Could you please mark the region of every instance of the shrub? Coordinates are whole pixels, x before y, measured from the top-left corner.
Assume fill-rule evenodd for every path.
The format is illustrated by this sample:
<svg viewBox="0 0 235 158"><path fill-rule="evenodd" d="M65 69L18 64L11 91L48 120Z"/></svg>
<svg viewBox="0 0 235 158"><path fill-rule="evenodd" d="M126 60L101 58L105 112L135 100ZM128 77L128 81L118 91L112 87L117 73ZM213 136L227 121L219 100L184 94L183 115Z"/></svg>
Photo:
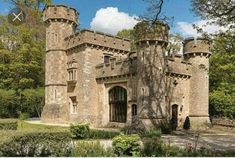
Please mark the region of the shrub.
<svg viewBox="0 0 235 158"><path fill-rule="evenodd" d="M20 157L31 156L29 157L38 156L69 156L71 152L71 141L72 141L68 132L60 132L40 131L34 132L30 131L32 132L17 132L11 133L7 139L6 137L2 143L1 141L0 148L0 156L9 157L15 157L22 156Z"/></svg>
<svg viewBox="0 0 235 158"><path fill-rule="evenodd" d="M70 128L70 132L71 132L73 138L84 139L84 138L88 138L89 136L89 130L90 132L89 124L87 124L83 123L85 124L81 124L75 125L71 124Z"/></svg>
<svg viewBox="0 0 235 158"><path fill-rule="evenodd" d="M17 120L11 119L0 119L0 130L17 130L17 124L18 126Z"/></svg>
<svg viewBox="0 0 235 158"><path fill-rule="evenodd" d="M22 113L19 115L19 119L22 120L26 120L30 118L30 115L27 113Z"/></svg>
<svg viewBox="0 0 235 158"><path fill-rule="evenodd" d="M109 131L99 130L95 130L91 129L89 132L89 138L92 139L111 139L120 134L118 133L120 132Z"/></svg>
<svg viewBox="0 0 235 158"><path fill-rule="evenodd" d="M165 134L170 134L172 131L172 126L170 122L168 121L162 121L160 124L160 128L162 133Z"/></svg>
<svg viewBox="0 0 235 158"><path fill-rule="evenodd" d="M101 146L100 142L96 141L97 142L80 141L78 142L76 142L76 144L72 150L71 155L73 157L114 157L115 155L112 149L112 148L103 149L105 148L102 146Z"/></svg>
<svg viewBox="0 0 235 158"><path fill-rule="evenodd" d="M152 156L156 157L161 156L159 157L172 156L184 156L186 152L184 150L177 147L164 144L162 140L160 138L154 137L156 138L147 138L143 139L143 142L144 148L142 152L143 156Z"/></svg>
<svg viewBox="0 0 235 158"><path fill-rule="evenodd" d="M137 134L134 134L130 135L120 135L113 138L113 144L114 153L118 155L119 156L141 156L141 149L140 142L140 138Z"/></svg>
<svg viewBox="0 0 235 158"><path fill-rule="evenodd" d="M149 131L146 131L140 134L141 137L147 137L152 138L157 137L161 137L161 130L159 129L153 129Z"/></svg>

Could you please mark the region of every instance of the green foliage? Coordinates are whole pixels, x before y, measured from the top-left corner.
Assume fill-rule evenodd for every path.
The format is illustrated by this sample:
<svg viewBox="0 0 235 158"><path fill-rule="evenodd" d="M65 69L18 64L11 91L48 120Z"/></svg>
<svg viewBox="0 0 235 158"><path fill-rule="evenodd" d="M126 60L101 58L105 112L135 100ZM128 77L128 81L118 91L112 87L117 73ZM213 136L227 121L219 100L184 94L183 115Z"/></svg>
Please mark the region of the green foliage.
<svg viewBox="0 0 235 158"><path fill-rule="evenodd" d="M71 152L71 140L70 136L68 132L64 132L56 131L58 132L44 131L37 131L31 132L33 131L29 132L17 132L11 133L8 138L5 138L3 142L0 145L0 156L8 157L29 156L31 157L36 156L69 156Z"/></svg>
<svg viewBox="0 0 235 158"><path fill-rule="evenodd" d="M118 36L122 38L125 38L130 39L131 43L131 51L135 51L136 49L135 43L134 40L134 30L132 29L124 29L122 30L117 33L117 37Z"/></svg>
<svg viewBox="0 0 235 158"><path fill-rule="evenodd" d="M31 114L29 115L36 117L34 116L40 117L41 115L42 110L44 105L44 88L39 88L35 89L25 89L21 94L21 104L22 108L21 111L24 112Z"/></svg>
<svg viewBox="0 0 235 158"><path fill-rule="evenodd" d="M88 138L89 136L89 130L90 132L89 124L84 123L82 124L75 125L71 124L70 127L70 131L73 138L82 139Z"/></svg>
<svg viewBox="0 0 235 158"><path fill-rule="evenodd" d="M219 0L191 0L193 8L193 10L196 14L200 16L204 19L210 20L211 22L219 24L219 25L228 27L230 24L230 26L234 26L235 21L235 17L234 13L235 9L235 5L234 1L230 0L221 1Z"/></svg>
<svg viewBox="0 0 235 158"><path fill-rule="evenodd" d="M0 119L0 130L17 130L18 123L17 120L11 119Z"/></svg>
<svg viewBox="0 0 235 158"><path fill-rule="evenodd" d="M161 137L161 133L162 133L160 129L153 129L149 131L146 131L140 134L141 137L145 137L152 138L157 137Z"/></svg>
<svg viewBox="0 0 235 158"><path fill-rule="evenodd" d="M230 31L230 34L225 36L221 35L214 39L214 44L213 53L210 59L210 98L209 97L210 105L209 109L210 111L210 115L214 116L215 115L223 117L235 118L234 108L235 106L235 82L234 84L235 76L235 66L234 64L235 60L235 56L234 52L235 48L234 42L235 44L235 39L233 35L235 31Z"/></svg>
<svg viewBox="0 0 235 158"><path fill-rule="evenodd" d="M89 124L83 124L85 123L76 125L71 124L70 129L71 134L73 138L78 139L87 139L85 138L94 139L109 139L113 138L118 135L119 135L119 132L110 131L100 130L91 129L89 128Z"/></svg>
<svg viewBox="0 0 235 158"><path fill-rule="evenodd" d="M43 88L38 88L44 86L44 64L45 42L45 28L42 21L41 16L41 11L35 5L42 5L49 4L51 0L35 1L28 2L20 0L16 0L13 4L22 9L26 14L31 16L26 16L26 23L19 26L15 26L8 23L7 16L0 15L0 33L1 37L0 46L0 87L1 91L0 96L0 106L0 117L4 118L11 117L18 117L19 114L24 112L29 113L31 117L40 117L40 115L44 100L44 92Z"/></svg>
<svg viewBox="0 0 235 158"><path fill-rule="evenodd" d="M134 134L130 135L120 135L113 138L113 141L112 146L113 144L114 153L118 155L119 156L141 156L141 149L140 142L140 138L137 134Z"/></svg>
<svg viewBox="0 0 235 158"><path fill-rule="evenodd" d="M119 132L110 131L98 130L91 129L89 132L89 137L88 135L89 139L111 139L120 134L119 133Z"/></svg>
<svg viewBox="0 0 235 158"><path fill-rule="evenodd" d="M214 91L210 93L210 108L209 110L211 115L223 117L227 117L233 119L235 118L235 100L234 95L227 94L227 95L222 91Z"/></svg>
<svg viewBox="0 0 235 158"><path fill-rule="evenodd" d="M171 123L167 120L163 120L165 121L161 121L160 126L161 132L164 134L170 134L172 131L172 127Z"/></svg>
<svg viewBox="0 0 235 158"><path fill-rule="evenodd" d="M97 142L89 141L78 141L72 150L71 155L73 157L114 157L115 155L112 149L110 148L104 149L103 145L102 147L100 143L101 142L95 141Z"/></svg>
<svg viewBox="0 0 235 158"><path fill-rule="evenodd" d="M19 115L19 119L22 120L26 120L30 117L28 113L22 113Z"/></svg>
<svg viewBox="0 0 235 158"><path fill-rule="evenodd" d="M15 94L16 95L14 90L8 90L0 89L0 118L6 118L15 117L17 115L16 110L18 107L17 108L15 101L16 103L16 98Z"/></svg>

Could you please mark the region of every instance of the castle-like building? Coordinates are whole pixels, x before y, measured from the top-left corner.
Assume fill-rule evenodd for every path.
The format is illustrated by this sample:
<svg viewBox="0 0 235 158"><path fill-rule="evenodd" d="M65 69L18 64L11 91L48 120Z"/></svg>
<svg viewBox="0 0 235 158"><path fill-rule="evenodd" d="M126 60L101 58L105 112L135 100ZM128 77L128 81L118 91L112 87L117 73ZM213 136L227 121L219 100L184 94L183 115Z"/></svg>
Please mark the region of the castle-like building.
<svg viewBox="0 0 235 158"><path fill-rule="evenodd" d="M121 126L132 124L134 120L138 120L146 127L153 127L163 120L169 120L174 128L182 128L187 117L189 118L191 127L200 127L209 122L208 103L209 83L208 85L209 58L211 54L209 41L199 38L195 40L191 38L184 40L183 55L167 54L168 36L169 27L166 24L158 22L150 26L148 22L141 22L136 25L134 29L136 41L135 42L136 52L130 52L131 44L130 40L107 34L86 29L76 32L78 24L78 13L75 9L61 5L52 5L46 7L44 11L44 21L46 25L46 42L45 87L45 104L42 114L42 122L55 123L87 122L96 127Z"/></svg>

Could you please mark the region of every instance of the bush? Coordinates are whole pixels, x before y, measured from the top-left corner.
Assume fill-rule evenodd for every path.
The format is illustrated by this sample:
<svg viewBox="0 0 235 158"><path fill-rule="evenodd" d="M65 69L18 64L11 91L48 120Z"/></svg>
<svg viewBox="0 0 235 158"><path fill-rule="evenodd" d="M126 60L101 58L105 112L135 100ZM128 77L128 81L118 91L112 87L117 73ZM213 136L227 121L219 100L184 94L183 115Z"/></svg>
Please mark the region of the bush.
<svg viewBox="0 0 235 158"><path fill-rule="evenodd" d="M120 135L113 138L113 143L112 143L114 151L114 153L118 155L119 156L141 156L141 149L140 142L140 138L137 134L134 134L130 135Z"/></svg>
<svg viewBox="0 0 235 158"><path fill-rule="evenodd" d="M165 134L170 134L172 131L172 126L170 122L168 121L162 121L160 124L160 128L162 133Z"/></svg>
<svg viewBox="0 0 235 158"><path fill-rule="evenodd" d="M3 142L1 142L0 147L0 156L9 157L19 157L19 156L23 157L28 156L26 157L43 156L69 156L71 152L71 141L72 141L68 132L60 132L40 131L34 132L30 131L32 132L14 132L10 134L8 138L5 137Z"/></svg>
<svg viewBox="0 0 235 158"><path fill-rule="evenodd" d="M119 132L109 131L99 130L91 129L89 128L89 124L80 124L76 125L71 125L70 127L70 131L72 135L73 138L80 139L84 139L88 138L93 139L109 139L113 138L118 135L119 135Z"/></svg>
<svg viewBox="0 0 235 158"><path fill-rule="evenodd" d="M153 138L156 137L161 137L161 130L159 129L153 129L149 131L146 131L140 134L140 135L142 138L145 137Z"/></svg>
<svg viewBox="0 0 235 158"><path fill-rule="evenodd" d="M110 131L98 130L92 130L92 128L89 132L89 136L87 136L91 139L111 139L120 134L119 133L119 132Z"/></svg>
<svg viewBox="0 0 235 158"><path fill-rule="evenodd" d="M71 124L70 128L70 132L71 132L73 138L84 139L84 138L88 138L89 136L89 130L90 132L89 124L81 124L75 125Z"/></svg>
<svg viewBox="0 0 235 158"><path fill-rule="evenodd" d="M104 149L104 148L98 141L94 142L90 142L78 141L80 142L76 142L76 144L72 150L71 155L73 157L114 157L115 155L112 149L110 148Z"/></svg>
<svg viewBox="0 0 235 158"><path fill-rule="evenodd" d="M142 152L143 156L147 156L152 157L152 156L157 157L178 156L185 156L185 152L186 153L183 149L181 149L175 146L172 146L164 144L162 140L160 138L154 137L156 138L147 138L143 139L144 148Z"/></svg>
<svg viewBox="0 0 235 158"><path fill-rule="evenodd" d="M30 115L27 113L22 113L19 115L19 119L22 120L26 120L30 118Z"/></svg>
<svg viewBox="0 0 235 158"><path fill-rule="evenodd" d="M17 126L18 124L17 120L11 119L0 119L0 130L17 130Z"/></svg>

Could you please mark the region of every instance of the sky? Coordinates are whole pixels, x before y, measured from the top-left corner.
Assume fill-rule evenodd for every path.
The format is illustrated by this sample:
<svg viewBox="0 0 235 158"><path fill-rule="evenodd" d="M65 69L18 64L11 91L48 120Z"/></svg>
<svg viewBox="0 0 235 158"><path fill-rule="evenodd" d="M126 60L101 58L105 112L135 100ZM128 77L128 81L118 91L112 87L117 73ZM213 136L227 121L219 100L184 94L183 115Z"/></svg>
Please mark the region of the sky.
<svg viewBox="0 0 235 158"><path fill-rule="evenodd" d="M137 22L135 18L142 15L146 12L147 4L142 0L53 0L53 4L63 4L77 9L80 14L79 16L80 26L82 28L86 28L104 32L115 35L119 31L123 29L131 29ZM200 36L197 31L193 29L192 24L196 24L199 26L204 26L208 21L200 19L201 18L196 16L191 10L191 5L190 0L165 0L164 4L163 13L164 14L169 17L174 17L174 22L170 25L171 29L171 33L178 33L185 37ZM15 8L11 4L6 2L6 0L0 0L0 14L3 14L7 15L10 9ZM221 29L226 29L224 28L220 28L217 26L212 25L204 27L204 31L209 33L213 33Z"/></svg>

